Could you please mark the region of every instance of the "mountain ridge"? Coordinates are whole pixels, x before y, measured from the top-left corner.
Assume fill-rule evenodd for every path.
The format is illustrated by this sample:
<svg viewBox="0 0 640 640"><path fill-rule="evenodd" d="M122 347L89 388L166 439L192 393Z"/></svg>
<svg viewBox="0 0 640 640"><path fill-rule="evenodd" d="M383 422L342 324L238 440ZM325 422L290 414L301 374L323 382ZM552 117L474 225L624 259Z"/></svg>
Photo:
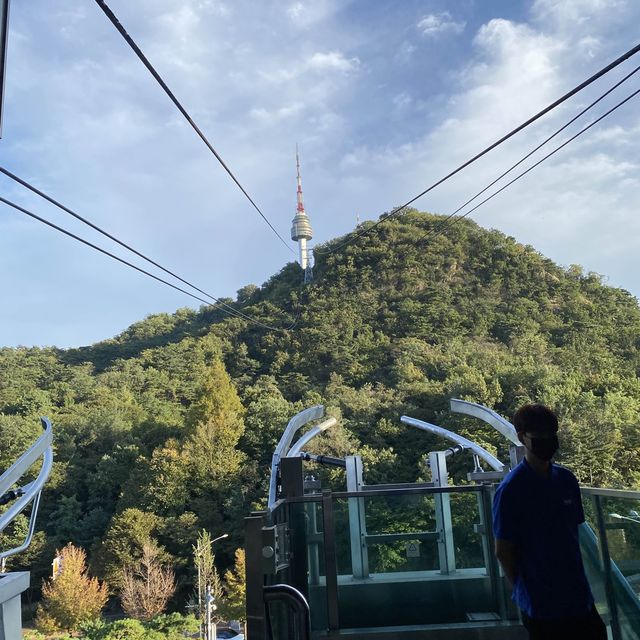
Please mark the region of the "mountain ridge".
<svg viewBox="0 0 640 640"><path fill-rule="evenodd" d="M322 245L316 253L315 281L303 287L300 266L290 262L260 287L246 285L230 303L267 324L294 329L272 332L211 307L149 316L110 340L77 349L0 349L0 463L5 469L38 433L38 415L50 415L56 436L54 473L44 494L37 541L16 566L33 565L36 575L47 575L53 551L70 541L89 549L93 568L101 576L112 580L128 557L136 557L141 538L152 538L173 561L182 584L188 584L191 548L199 528L231 533L219 549L222 565L232 561L234 548L242 544L242 516L265 500L270 455L290 416L309 405L323 403L340 424L315 444L319 452L341 455L357 451L362 455L368 481L412 481L426 476L423 455L443 443L398 423L403 413L454 429L505 460L506 444L495 431L448 411L448 398L458 397L488 405L507 417L523 402L539 401L556 408L561 420L561 463L570 467L584 484L640 488L640 307L627 291L603 285L601 277L576 267L562 268L536 251L495 230L485 230L468 219L450 227L446 233L431 239L444 217L412 210L357 237L349 235ZM466 461L453 458L450 471L457 482L465 482ZM340 485L339 471L326 479ZM137 537L121 538L130 529Z"/></svg>

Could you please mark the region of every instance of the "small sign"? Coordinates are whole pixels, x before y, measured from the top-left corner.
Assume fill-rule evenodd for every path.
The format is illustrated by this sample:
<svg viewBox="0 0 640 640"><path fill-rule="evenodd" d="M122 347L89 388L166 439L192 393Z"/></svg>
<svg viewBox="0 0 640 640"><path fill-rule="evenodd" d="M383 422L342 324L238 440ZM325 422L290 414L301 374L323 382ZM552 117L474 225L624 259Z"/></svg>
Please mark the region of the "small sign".
<svg viewBox="0 0 640 640"><path fill-rule="evenodd" d="M406 558L415 558L420 557L420 547L419 549L420 542L410 542L406 543Z"/></svg>
<svg viewBox="0 0 640 640"><path fill-rule="evenodd" d="M57 556L53 559L52 566L52 578L54 579L59 576L62 571L63 560L62 556Z"/></svg>

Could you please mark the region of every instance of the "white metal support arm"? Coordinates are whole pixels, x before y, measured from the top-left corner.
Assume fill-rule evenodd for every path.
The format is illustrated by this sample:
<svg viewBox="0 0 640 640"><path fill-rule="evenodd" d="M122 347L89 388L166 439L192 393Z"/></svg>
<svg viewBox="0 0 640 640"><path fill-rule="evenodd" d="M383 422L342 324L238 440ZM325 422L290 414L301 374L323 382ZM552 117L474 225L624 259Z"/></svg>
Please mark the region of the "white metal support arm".
<svg viewBox="0 0 640 640"><path fill-rule="evenodd" d="M18 547L0 552L0 560L16 554L26 549L30 543L35 529L35 523L40 500L40 494L52 470L53 458L53 439L51 423L48 418L41 418L44 432L28 450L8 469L0 477L0 495L7 493L33 465L42 457L42 465L36 479L21 488L21 494L13 503L0 517L0 533L4 530L13 520L33 502L27 535L24 542Z"/></svg>

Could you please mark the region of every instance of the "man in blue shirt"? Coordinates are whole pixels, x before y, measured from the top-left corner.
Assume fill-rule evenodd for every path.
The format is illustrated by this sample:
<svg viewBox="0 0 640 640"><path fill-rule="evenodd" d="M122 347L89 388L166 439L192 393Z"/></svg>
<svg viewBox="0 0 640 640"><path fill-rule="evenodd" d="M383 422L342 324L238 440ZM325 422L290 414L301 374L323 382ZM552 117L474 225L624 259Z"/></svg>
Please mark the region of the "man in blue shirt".
<svg viewBox="0 0 640 640"><path fill-rule="evenodd" d="M520 408L512 419L520 441L525 446L525 459L511 471L496 490L493 506L493 525L496 542L496 554L513 589L512 598L521 611L523 623L531 640L577 639L607 640L606 628L594 606L594 601L585 573L579 546L578 527L585 520L577 480L569 470L550 462L558 448L558 421L556 415L544 405L530 404Z"/></svg>

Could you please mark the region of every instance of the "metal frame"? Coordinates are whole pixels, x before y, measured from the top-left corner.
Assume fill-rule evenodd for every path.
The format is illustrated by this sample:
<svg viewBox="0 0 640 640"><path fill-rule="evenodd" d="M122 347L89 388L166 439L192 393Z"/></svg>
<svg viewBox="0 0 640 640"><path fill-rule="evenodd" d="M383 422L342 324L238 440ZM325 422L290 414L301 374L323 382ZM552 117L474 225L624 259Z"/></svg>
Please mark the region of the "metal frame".
<svg viewBox="0 0 640 640"><path fill-rule="evenodd" d="M407 416L402 416L400 419L403 423L435 435L438 435L468 449L485 461L496 471L500 472L505 471L506 467L503 463L481 446L449 430L430 423Z"/></svg>
<svg viewBox="0 0 640 640"><path fill-rule="evenodd" d="M365 502L363 498L349 498L348 503L348 512L352 566L352 573L355 578L367 578L369 574L366 521ZM345 460L346 470L347 492L362 493L364 486L362 461L360 456L346 456Z"/></svg>
<svg viewBox="0 0 640 640"><path fill-rule="evenodd" d="M360 498L372 496L422 495L428 494L447 493L481 493L482 489L481 485L462 485L458 486L441 487L421 486L415 488L389 489L376 490L370 489L365 492L359 491L355 491L331 492L333 498L337 499ZM322 497L318 494L313 494L279 500L276 504L276 507L289 503L312 502L322 502Z"/></svg>
<svg viewBox="0 0 640 640"><path fill-rule="evenodd" d="M453 534L450 499L450 493L439 493L434 496L434 504L438 551L440 571L444 576L455 572L456 568L455 549ZM443 488L448 486L447 451L436 451L429 454L429 464L434 485Z"/></svg>
<svg viewBox="0 0 640 640"><path fill-rule="evenodd" d="M363 477L362 462L359 456L347 456L345 460L347 491L303 495L301 450L315 437L338 423L333 417L313 426L292 445L294 438L304 425L323 416L324 406L317 405L299 413L290 420L273 455L268 512L247 519L247 610L250 637L263 638L268 629L265 622L263 585L267 582L286 581L304 592L310 584L321 587L319 547L322 543L324 559L328 638L340 632L340 608L338 578L343 581L347 576L338 576L336 538L335 500L347 501L348 508L353 576L361 581L369 579L367 545L412 540L437 539L441 573L447 575L457 571L449 499L451 494L476 494L479 519L473 530L481 535L485 569L493 605L502 621L515 620L513 608L509 606L503 577L493 550L493 534L491 524L492 484L447 487L447 451L434 451L429 455L432 483L397 483L382 485L365 485ZM433 496L436 516L436 531L397 533L367 533L365 513L367 497L413 496ZM597 521L596 533L589 529L591 537L598 541L607 600L611 615L611 627L614 640L620 640L624 621L622 605L626 602L618 591L618 580L625 580L609 553L605 515L602 510L602 498L611 498L640 500L640 492L586 487L581 489L583 495L591 497L594 503ZM476 471L470 475L479 482L495 481L508 467L478 444L441 427L402 415L402 422L451 441L475 454ZM265 566L262 533L274 520L292 528L292 565L276 573ZM514 426L493 411L481 405L452 398L451 411L480 419L494 428L510 442L510 460L512 467L522 450ZM494 471L479 471L478 459L484 460ZM317 504L322 506L322 532L318 531L319 517ZM485 574L476 567L474 575ZM251 557L256 566L250 571ZM459 577L467 577L462 570Z"/></svg>
<svg viewBox="0 0 640 640"><path fill-rule="evenodd" d="M498 611L501 619L507 619L507 603L503 580L501 578L501 572L496 555L493 550L495 545L492 523L492 504L493 498L492 487L488 485L482 485L481 491L478 495L478 506L481 520L480 524L482 537L483 553L485 563L491 586L492 597L497 605Z"/></svg>
<svg viewBox="0 0 640 640"><path fill-rule="evenodd" d="M271 602L283 601L293 610L297 623L296 628L299 633L297 637L300 640L311 640L310 615L310 610L308 602L301 592L288 584L278 584L263 587L263 591L267 636L268 640L273 640L273 632L269 608Z"/></svg>
<svg viewBox="0 0 640 640"><path fill-rule="evenodd" d="M455 413L465 414L479 419L492 426L506 438L517 446L522 446L517 436L517 432L512 424L500 415L483 405L458 399L452 398L450 401L450 410Z"/></svg>
<svg viewBox="0 0 640 640"><path fill-rule="evenodd" d="M594 504L597 526L599 535L600 549L604 575L604 581L606 597L608 604L610 619L610 623L613 640L621 640L622 638L614 589L611 568L611 561L608 544L608 541L601 502L601 495L593 494L591 495Z"/></svg>
<svg viewBox="0 0 640 640"><path fill-rule="evenodd" d="M640 491L613 489L590 487L580 487L580 490L583 495L607 497L640 500Z"/></svg>
<svg viewBox="0 0 640 640"><path fill-rule="evenodd" d="M287 455L294 437L297 432L306 424L314 420L322 418L324 414L324 405L315 405L300 412L291 418L276 448L272 457L271 472L269 486L268 507L269 511L273 511L277 498L277 479L280 460Z"/></svg>
<svg viewBox="0 0 640 640"><path fill-rule="evenodd" d="M29 545L34 533L41 492L51 472L53 463L53 437L51 423L48 418L40 418L44 432L29 449L0 476L0 495L4 495L38 460L42 456L43 460L39 474L35 480L22 488L22 495L0 516L0 533L4 530L13 520L33 502L27 535L24 542L19 546L6 551L0 552L0 560L4 559L25 550Z"/></svg>
<svg viewBox="0 0 640 640"><path fill-rule="evenodd" d="M327 605L327 621L329 630L336 630L340 628L339 621L338 594L337 563L337 557L335 539L335 523L333 511L333 503L331 491L324 491L322 495L323 515L323 525L326 591Z"/></svg>
<svg viewBox="0 0 640 640"><path fill-rule="evenodd" d="M331 417L312 428L301 437L289 450L286 455L286 457L294 457L299 456L306 444L307 444L314 438L321 433L334 426L337 424L337 420L338 419Z"/></svg>

